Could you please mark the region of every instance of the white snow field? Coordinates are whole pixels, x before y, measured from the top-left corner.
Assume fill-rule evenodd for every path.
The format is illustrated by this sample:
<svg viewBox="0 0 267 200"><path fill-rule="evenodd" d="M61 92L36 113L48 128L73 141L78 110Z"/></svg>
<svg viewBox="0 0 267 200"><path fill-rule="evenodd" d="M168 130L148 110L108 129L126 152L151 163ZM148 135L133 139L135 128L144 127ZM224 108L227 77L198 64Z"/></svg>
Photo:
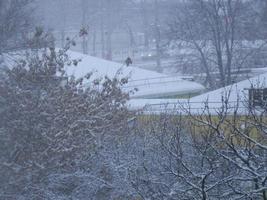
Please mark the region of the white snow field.
<svg viewBox="0 0 267 200"><path fill-rule="evenodd" d="M76 79L81 78L88 74L88 73L93 72L91 80L107 76L110 78L118 77L121 78L129 77L129 83L122 88L127 92L131 91L136 88L139 90L131 94L131 98L162 98L182 96L189 97L198 94L202 93L205 89L205 87L198 83L188 80L184 80L182 76L172 76L152 71L139 68L135 66L130 66L128 67L122 63L118 63L83 54L78 52L72 51L68 51L67 53L70 57L70 59L76 59L81 60L77 66L72 65L68 66L64 66L66 71L69 76L73 75ZM4 64L9 67L11 67L15 64L17 60L25 56L25 52L21 51L19 52L14 52L15 55L9 56L9 54L4 56ZM90 83L84 83L89 85Z"/></svg>
<svg viewBox="0 0 267 200"><path fill-rule="evenodd" d="M190 113L195 115L206 114L210 114L215 115L223 110L227 109L227 113L230 115L234 114L234 112L241 115L248 114L248 102L249 98L248 89L251 88L267 88L267 73L262 74L254 77L213 91L205 93L201 95L193 97L188 100L180 99L181 100L169 101L168 99L154 100L144 101L146 100L140 101L132 100L132 104L137 108L141 108L141 105L146 105L144 108L145 112L149 114L156 114L168 112L173 113L187 114L189 110ZM255 111L259 110L260 112L260 108L256 108Z"/></svg>
<svg viewBox="0 0 267 200"><path fill-rule="evenodd" d="M222 88L194 97L190 99L190 106L197 112L202 112L204 108L208 106L214 113L226 106L226 102L229 110L229 114L234 114L232 113L236 111L240 114L247 114L248 110L248 103L249 98L248 89L253 88L267 88L267 73L265 73L254 77L234 84L226 87ZM235 110L237 108L238 106L238 110Z"/></svg>
<svg viewBox="0 0 267 200"><path fill-rule="evenodd" d="M135 67L130 66L128 67L120 63L113 62L72 51L68 51L71 59L82 59L77 66L67 66L66 69L68 75L74 75L75 78L80 78L84 76L90 72L94 72L92 79L108 76L109 78L118 77L129 77L129 83L122 88L126 91L134 90L135 87L139 90L130 96L132 98L159 98L173 96L190 95L200 93L205 90L204 86L195 82L191 81L184 80L179 76L170 76L155 72Z"/></svg>

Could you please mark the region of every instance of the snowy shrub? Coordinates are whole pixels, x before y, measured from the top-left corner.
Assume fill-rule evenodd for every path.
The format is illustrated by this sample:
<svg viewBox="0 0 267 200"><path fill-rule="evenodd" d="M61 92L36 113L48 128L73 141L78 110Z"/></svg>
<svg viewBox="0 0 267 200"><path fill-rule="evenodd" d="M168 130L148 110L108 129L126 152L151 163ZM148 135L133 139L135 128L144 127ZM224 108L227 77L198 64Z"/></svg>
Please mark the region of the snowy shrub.
<svg viewBox="0 0 267 200"><path fill-rule="evenodd" d="M125 83L125 79L121 80L116 78L112 79L106 77L87 88L83 87L83 82L90 79L90 74L82 79L76 80L70 77L65 77L64 66L73 62L68 57L65 49L57 51L53 48L36 51L30 54L27 59L20 60L17 65L5 71L4 76L0 81L0 119L1 148L0 165L0 199L67 199L85 185L96 184L97 187L90 186L95 193L101 184L105 187L105 177L109 176L109 170L103 171L102 178L98 173L104 166L99 159L106 146L109 142L110 148L119 142L120 135L127 129L127 121L130 114L125 105L129 95L124 93L119 88Z"/></svg>

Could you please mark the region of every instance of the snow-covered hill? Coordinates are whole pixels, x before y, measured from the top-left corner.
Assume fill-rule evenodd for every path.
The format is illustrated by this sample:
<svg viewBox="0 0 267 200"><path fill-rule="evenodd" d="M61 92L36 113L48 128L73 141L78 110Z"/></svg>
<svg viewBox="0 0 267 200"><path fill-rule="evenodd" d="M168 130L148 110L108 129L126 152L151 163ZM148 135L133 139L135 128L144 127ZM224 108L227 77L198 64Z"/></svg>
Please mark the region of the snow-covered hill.
<svg viewBox="0 0 267 200"><path fill-rule="evenodd" d="M76 52L70 51L69 54L72 59L81 59L81 62L76 66L67 66L66 69L68 75L73 75L77 78L83 77L90 72L94 72L93 79L106 76L112 78L116 76L121 77L129 77L129 82L123 89L127 91L137 88L139 90L134 94L132 96L132 98L154 98L170 96L187 95L199 93L205 89L202 85L195 82L184 80L178 76L170 76L152 71L143 69L136 67L132 66L128 67L120 63L113 62L90 56L86 55Z"/></svg>
<svg viewBox="0 0 267 200"><path fill-rule="evenodd" d="M192 81L184 80L182 76L172 76L144 69L134 66L127 66L121 63L113 62L72 51L68 51L67 53L70 57L70 59L80 60L77 66L71 65L70 66L66 65L65 69L68 76L73 76L77 79L83 77L89 73L93 72L91 80L107 76L110 78L119 77L117 78L122 78L129 77L129 82L122 89L128 92L134 90L135 88L139 90L130 96L133 98L163 98L183 96L184 97L189 97L200 93L205 90L204 86L198 83ZM13 56L6 55L4 60L5 66L11 67L15 64L17 59L24 57L26 52L15 52ZM90 84L90 80L89 82L84 84Z"/></svg>
<svg viewBox="0 0 267 200"><path fill-rule="evenodd" d="M263 74L222 88L193 97L188 100L179 99L175 100L164 99L136 100L130 100L130 107L138 109L145 108L145 112L153 114L169 112L172 113L187 114L188 110L192 114L197 115L204 114L208 114L217 115L223 109L227 109L227 113L230 115L236 113L241 115L248 114L249 110L249 93L248 89L253 88L267 88L267 73ZM258 109L261 110L258 107L255 111Z"/></svg>

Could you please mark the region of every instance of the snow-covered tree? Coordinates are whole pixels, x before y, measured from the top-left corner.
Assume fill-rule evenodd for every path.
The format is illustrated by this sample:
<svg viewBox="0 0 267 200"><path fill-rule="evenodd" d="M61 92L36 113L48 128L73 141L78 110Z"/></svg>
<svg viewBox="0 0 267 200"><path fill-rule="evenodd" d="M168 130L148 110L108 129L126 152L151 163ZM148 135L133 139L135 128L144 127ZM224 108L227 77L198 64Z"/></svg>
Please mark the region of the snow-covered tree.
<svg viewBox="0 0 267 200"><path fill-rule="evenodd" d="M31 31L33 22L32 15L31 15L33 7L31 5L32 0L1 0L0 3L0 54L24 48L26 46L25 42L28 35L27 34Z"/></svg>
<svg viewBox="0 0 267 200"><path fill-rule="evenodd" d="M119 138L127 129L127 124L130 114L125 105L129 95L122 92L120 88L128 79L110 79L106 77L100 80L90 80L90 74L83 78L76 80L72 77L66 77L64 67L69 64L76 65L78 61L69 59L66 51L73 41L69 40L66 48L56 51L53 47L37 49L38 51L29 52L28 57L20 59L16 64L5 71L0 83L1 102L0 113L0 141L1 145L0 168L0 199L53 199L68 198L72 195L78 199L88 199L88 193L92 196L113 190L111 177L115 168L110 160L120 158L115 156L116 145L120 144ZM90 86L84 88L83 81L90 81ZM83 189L83 193L74 193ZM87 197L81 198L76 196L84 195ZM86 196L85 189L88 192Z"/></svg>
<svg viewBox="0 0 267 200"><path fill-rule="evenodd" d="M258 108L249 105L249 102L238 102L234 107L229 105L228 99L224 98L221 109L216 109L216 115L211 115L215 111L208 107L201 115L195 116L189 110L190 122L191 127L196 127L196 123L200 128L194 131L196 135L213 135L214 139L208 145L216 154L216 156L221 158L223 163L228 163L232 174L227 185L230 194L234 195L236 199L267 199L267 179L266 156L267 151L266 144L267 135L266 134L266 108ZM242 112L244 109L248 111L246 113ZM223 170L224 166L220 169Z"/></svg>
<svg viewBox="0 0 267 200"><path fill-rule="evenodd" d="M252 41L257 41L262 38L259 35L260 31L255 33L257 14L253 10L254 1L230 0L197 0L195 1L182 1L183 3L179 2L172 15L171 15L169 31L171 40L178 45L178 48L184 48L185 52L181 59L186 60L183 62L189 62L187 71L195 70L199 67L201 72L206 73L206 82L209 87L213 88L220 87L231 84L236 78L231 74L234 70L238 71L243 67L253 67L249 61L256 54L252 52L258 52L265 45L265 41L260 41L257 45L253 45ZM213 72L219 74L214 78ZM194 69L189 66L194 66Z"/></svg>
<svg viewBox="0 0 267 200"><path fill-rule="evenodd" d="M234 105L230 105L226 96L222 101L222 108L214 108L207 106L200 112L196 112L191 108L190 103L177 105L181 112L179 116L176 111L170 114L170 110L166 110L166 114L162 114L158 116L146 118L141 121L139 130L142 136L143 142L139 145L140 151L138 162L138 167L133 168L130 178L133 186L138 194L144 199L200 199L204 200L241 199L245 200L256 199L267 199L266 193L267 189L266 146L266 108L251 107L247 102L238 102Z"/></svg>
<svg viewBox="0 0 267 200"><path fill-rule="evenodd" d="M143 161L137 169L132 175L132 183L137 192L145 199L182 199L186 200L193 199L200 199L204 200L211 199L229 199L231 196L230 190L227 186L232 179L232 174L234 170L218 156L211 146L214 141L214 136L200 133L195 133L188 131L188 125L184 117L162 114L160 117L153 118L146 123L146 130L143 149L144 153Z"/></svg>

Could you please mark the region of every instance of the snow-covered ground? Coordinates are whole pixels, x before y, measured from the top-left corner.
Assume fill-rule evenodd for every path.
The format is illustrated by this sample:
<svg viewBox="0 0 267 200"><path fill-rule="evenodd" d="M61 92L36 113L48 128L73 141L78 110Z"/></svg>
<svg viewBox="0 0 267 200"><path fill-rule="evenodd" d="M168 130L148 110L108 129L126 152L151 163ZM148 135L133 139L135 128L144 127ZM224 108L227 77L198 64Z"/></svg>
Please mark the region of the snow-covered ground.
<svg viewBox="0 0 267 200"><path fill-rule="evenodd" d="M187 110L191 112L189 113L197 115L209 112L211 114L217 115L216 114L227 106L228 114L232 115L235 111L239 114L248 114L248 100L249 98L248 93L248 89L252 87L255 88L267 88L267 73L236 83L232 85L209 92L203 94L198 96L193 97L188 100L181 99L173 100L167 99L131 100L129 103L129 107L133 109L139 109L143 108L146 113L151 114L165 113L165 112L186 114Z"/></svg>
<svg viewBox="0 0 267 200"><path fill-rule="evenodd" d="M234 84L226 87L222 88L194 97L190 99L190 107L194 109L196 113L197 112L202 112L204 108L208 107L212 110L216 112L216 110L222 109L223 106L225 106L225 101L227 101L227 105L230 113L234 112L236 107L238 107L238 111L241 115L247 113L248 102L249 98L248 89L251 88L266 88L267 84L267 73L265 73L254 77Z"/></svg>
<svg viewBox="0 0 267 200"><path fill-rule="evenodd" d="M130 80L143 79L153 78L163 76L165 76L156 72L146 70L138 68L132 67L127 67L123 64L110 61L91 56L76 52L72 51L67 52L71 58L72 59L81 59L77 67L73 66L69 66L66 68L68 75L73 75L77 78L83 77L85 75L90 72L94 72L94 74L93 78L97 78L106 76L106 75L111 78L115 77L116 76L124 77L129 76Z"/></svg>
<svg viewBox="0 0 267 200"><path fill-rule="evenodd" d="M131 99L128 103L129 108L133 110L144 110L142 109L149 110L155 110L155 111L159 109L160 112L164 108L165 110L166 106L169 110L171 107L171 105L176 105L182 102L186 102L189 100L185 99Z"/></svg>
<svg viewBox="0 0 267 200"><path fill-rule="evenodd" d="M205 87L198 83L192 81L184 80L184 77L180 76L172 76L164 74L149 70L143 69L135 66L131 66L127 67L125 64L105 60L80 53L73 51L68 51L68 55L70 56L70 59L74 59L81 60L76 67L73 65L69 66L65 66L65 68L67 75L72 76L73 75L76 79L83 77L89 73L93 73L91 80L107 76L110 78L118 77L119 78L129 77L129 83L122 88L126 91L132 91L137 87L138 91L131 95L131 98L158 98L174 96L191 96L200 93L205 90ZM13 66L18 58L19 59L25 56L25 52L14 52L14 55L6 55L4 61L7 66ZM89 85L90 83L84 83Z"/></svg>
<svg viewBox="0 0 267 200"><path fill-rule="evenodd" d="M127 67L124 64L108 61L98 58L86 55L76 52L70 51L69 54L72 59L81 59L81 62L76 66L67 66L66 69L68 75L73 75L77 78L83 77L90 72L94 72L92 79L107 76L111 78L116 77L129 77L129 83L122 88L127 91L133 90L135 88L139 89L130 97L135 98L156 98L170 96L187 95L199 93L205 90L204 86L195 82L191 81L184 80L179 76L171 76L159 73L153 71L147 70L132 66Z"/></svg>

